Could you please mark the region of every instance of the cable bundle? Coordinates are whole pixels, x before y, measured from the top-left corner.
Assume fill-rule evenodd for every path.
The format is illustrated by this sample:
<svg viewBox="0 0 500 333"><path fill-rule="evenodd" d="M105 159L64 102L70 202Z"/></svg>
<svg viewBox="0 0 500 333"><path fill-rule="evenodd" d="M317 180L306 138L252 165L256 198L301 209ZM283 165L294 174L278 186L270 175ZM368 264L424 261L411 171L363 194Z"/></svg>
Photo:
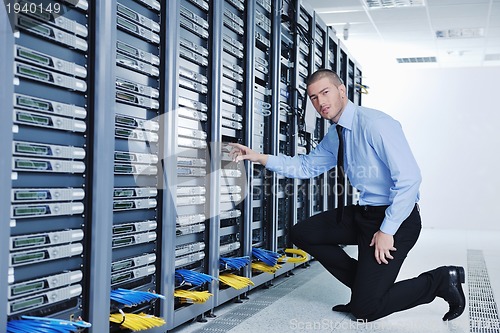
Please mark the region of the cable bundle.
<svg viewBox="0 0 500 333"><path fill-rule="evenodd" d="M163 326L166 322L161 318L155 316L149 315L142 313L138 314L130 313L125 313L121 310L119 310L119 313L110 314L110 322L120 325L120 327L134 331L146 330L151 328Z"/></svg>
<svg viewBox="0 0 500 333"><path fill-rule="evenodd" d="M277 264L273 266L270 266L262 262L252 262L251 266L252 268L252 269L260 271L265 272L272 274L276 273L276 271L282 267L281 265Z"/></svg>
<svg viewBox="0 0 500 333"><path fill-rule="evenodd" d="M193 291L178 289L180 290L175 290L174 295L174 297L176 297L180 298L182 303L204 303L213 295L207 291Z"/></svg>
<svg viewBox="0 0 500 333"><path fill-rule="evenodd" d="M117 290L112 290L110 296L112 300L118 303L123 304L131 307L141 303L147 302L159 298L164 299L166 298L162 295L157 294L148 292L118 288Z"/></svg>
<svg viewBox="0 0 500 333"><path fill-rule="evenodd" d="M232 287L236 289L242 289L250 285L256 285L248 278L244 277L233 274L227 273L226 273L219 276L219 280L223 283Z"/></svg>
<svg viewBox="0 0 500 333"><path fill-rule="evenodd" d="M23 320L15 320L7 322L7 333L64 333L77 332L79 329L91 327L91 324L83 321L71 321L52 318L42 317L22 316Z"/></svg>
<svg viewBox="0 0 500 333"><path fill-rule="evenodd" d="M199 272L183 269L179 269L175 271L175 276L176 284L180 286L187 284L194 286L199 286L205 283L209 283L213 280L216 280L216 278L210 275Z"/></svg>
<svg viewBox="0 0 500 333"><path fill-rule="evenodd" d="M297 257L289 257L285 255L279 258L279 262L282 263L286 262L293 263L300 263L305 262L308 260L308 256L306 252L302 250L298 249L293 249L289 248L284 250L285 253L290 254L295 254L299 256Z"/></svg>
<svg viewBox="0 0 500 333"><path fill-rule="evenodd" d="M220 257L220 264L223 268L224 269L236 269L236 270L248 265L250 263L250 259L247 255L243 257L238 257L228 258Z"/></svg>
<svg viewBox="0 0 500 333"><path fill-rule="evenodd" d="M252 254L256 259L261 261L268 265L269 266L274 266L277 264L279 257L280 259L280 254L277 253L269 250L267 250L260 248L252 248Z"/></svg>

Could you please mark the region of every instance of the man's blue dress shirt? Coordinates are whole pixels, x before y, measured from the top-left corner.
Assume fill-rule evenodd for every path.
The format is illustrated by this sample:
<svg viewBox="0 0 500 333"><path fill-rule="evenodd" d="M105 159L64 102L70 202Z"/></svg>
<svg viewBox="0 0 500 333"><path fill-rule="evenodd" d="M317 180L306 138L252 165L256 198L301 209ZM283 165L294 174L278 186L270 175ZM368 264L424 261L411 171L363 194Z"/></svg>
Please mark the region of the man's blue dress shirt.
<svg viewBox="0 0 500 333"><path fill-rule="evenodd" d="M389 205L385 212L385 218L380 228L383 233L394 235L403 221L409 216L419 198L419 186L421 182L421 173L402 130L400 123L388 115L380 111L355 105L349 101L340 118L338 124L343 127L345 147L344 165L347 176L352 184L360 193L360 205L380 206ZM300 178L305 179L313 177L325 172L336 166L339 141L335 126L331 126L328 132L316 148L306 155L297 155L293 157L282 155L276 156L270 155L266 164L266 168L290 178Z"/></svg>

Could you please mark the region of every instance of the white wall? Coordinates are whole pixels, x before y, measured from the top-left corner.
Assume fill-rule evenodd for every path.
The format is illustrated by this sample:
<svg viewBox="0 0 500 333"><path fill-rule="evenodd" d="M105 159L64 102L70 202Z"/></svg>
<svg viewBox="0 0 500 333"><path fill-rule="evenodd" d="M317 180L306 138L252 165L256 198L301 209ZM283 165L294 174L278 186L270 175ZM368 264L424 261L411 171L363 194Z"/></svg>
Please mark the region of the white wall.
<svg viewBox="0 0 500 333"><path fill-rule="evenodd" d="M363 95L363 105L379 109L391 115L401 122L422 172L423 180L421 188L421 211L424 227L474 229L500 229L500 88L500 67L466 68L406 68L402 65L363 66L364 83L370 87L368 95Z"/></svg>

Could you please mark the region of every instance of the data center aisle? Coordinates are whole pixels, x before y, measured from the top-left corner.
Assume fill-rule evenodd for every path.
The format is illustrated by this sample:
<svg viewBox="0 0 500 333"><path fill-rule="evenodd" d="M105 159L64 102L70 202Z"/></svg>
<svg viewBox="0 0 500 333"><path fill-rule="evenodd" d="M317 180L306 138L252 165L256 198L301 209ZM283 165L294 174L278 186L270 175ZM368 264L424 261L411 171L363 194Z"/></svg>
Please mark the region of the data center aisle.
<svg viewBox="0 0 500 333"><path fill-rule="evenodd" d="M460 265L465 267L468 275L464 290L467 300L467 307L463 315L455 320L447 323L440 319L448 309L447 303L438 298L432 303L389 316L374 322L364 324L353 321L351 316L332 312L332 305L347 302L349 297L348 291L317 262L313 261L309 267L294 270L295 276L278 278L270 289L260 289L249 293L249 299L239 304L228 304L215 310L217 317L205 323L190 323L175 329L173 333L196 333L209 332L250 333L273 332L277 333L302 332L430 332L500 332L497 307L492 296L500 297L500 235L499 231L443 230L423 229L419 241L407 259L400 274L400 279L410 278L435 267L443 265ZM355 256L355 248L349 246L346 250ZM469 306L471 295L477 302ZM476 295L481 295L479 301Z"/></svg>

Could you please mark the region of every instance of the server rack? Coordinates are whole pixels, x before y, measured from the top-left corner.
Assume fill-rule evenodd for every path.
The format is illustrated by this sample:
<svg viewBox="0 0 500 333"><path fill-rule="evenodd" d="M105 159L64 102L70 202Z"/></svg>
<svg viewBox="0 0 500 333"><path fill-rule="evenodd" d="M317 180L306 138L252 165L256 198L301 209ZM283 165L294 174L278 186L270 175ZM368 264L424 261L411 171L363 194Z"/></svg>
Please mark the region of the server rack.
<svg viewBox="0 0 500 333"><path fill-rule="evenodd" d="M274 147L275 137L273 131L275 122L274 115L278 112L273 100L275 88L273 84L274 80L277 75L275 71L276 63L272 55L276 53L276 38L273 31L278 24L274 13L278 11L279 7L276 1L266 0L248 1L248 18L249 26L248 31L252 33L248 38L249 42L248 48L253 50L249 55L253 60L250 64L252 72L253 92L252 105L246 110L251 111L247 121L253 125L249 144L252 149L261 153L270 154ZM275 251L275 215L276 203L273 199L273 187L276 179L262 165L250 165L249 180L250 188L248 192L250 196L247 201L251 207L247 214L248 218L250 245L249 253L255 248ZM255 285L258 286L268 282L274 278L274 274L265 273L257 270L251 270L250 276ZM252 26L251 22L255 22Z"/></svg>
<svg viewBox="0 0 500 333"><path fill-rule="evenodd" d="M364 92L364 88L362 81L362 72L357 62L354 62L355 68L354 82L355 88L354 103L358 105L361 105L362 101L362 95Z"/></svg>
<svg viewBox="0 0 500 333"><path fill-rule="evenodd" d="M8 320L16 319L25 314L63 318L77 318L83 315L88 298L82 296L90 277L88 257L90 252L89 240L89 174L91 167L89 132L92 115L88 90L89 74L89 16L85 7L77 7L64 3L57 7L65 14L59 16L54 8L35 11L28 10L11 16L15 38L7 49L15 55L10 65L14 67L13 76L7 78L7 85L13 84L13 94L7 97L13 102L6 113L13 118L11 148L12 156L11 169L1 171L12 175L12 189L10 193L10 232L8 265L10 269L6 313Z"/></svg>
<svg viewBox="0 0 500 333"><path fill-rule="evenodd" d="M8 47L3 47L0 51L0 57L2 60L0 64L1 71L6 81L0 90L0 99L3 110L13 110L13 104L12 97L14 93L13 76L13 66L14 58L12 48ZM10 231L8 227L10 224L10 215L4 213L0 215L0 225L4 228L4 232L0 233L0 285L6 286L14 280L13 272L9 264L9 245ZM0 160L0 187L2 190L2 195L0 195L0 212L9 212L11 204L10 201L10 194L12 185L11 174L11 161L8 157ZM10 112L5 112L8 116L3 116L0 122L0 150L6 155L11 155L12 149L12 128L13 122ZM12 24L14 17L5 10L0 10L0 41L1 45L10 46L14 45L14 36ZM3 310L0 314L0 332L4 333L7 321L7 316ZM7 292L7 288L1 288L0 293L0 304L7 304L8 299Z"/></svg>
<svg viewBox="0 0 500 333"><path fill-rule="evenodd" d="M296 57L296 37L294 34L294 25L296 21L296 11L297 1L289 0L283 0L279 7L281 10L279 37L280 41L280 49L279 112L277 129L279 129L277 154L294 155L296 150L295 146L296 120L295 114L296 104L295 77L294 65ZM277 250L282 250L291 245L288 235L289 229L296 219L297 185L295 181L284 177L280 175L275 175L277 182L276 192L277 204L276 246Z"/></svg>
<svg viewBox="0 0 500 333"><path fill-rule="evenodd" d="M319 119L313 132L301 131L306 76L317 68L335 66L339 72L340 54L349 66L342 73L351 73L353 95L360 104L361 69L312 9L301 0L228 0L224 1L190 0L162 2L154 0L78 1L79 8L73 8L68 1L59 1L67 11L66 18L80 23L73 34L78 38L72 49L38 34L45 30L27 32L33 25L27 25L15 39L6 20L2 20L3 63L5 77L18 78L20 85L7 85L2 91L2 107L24 116L15 120L20 132L11 134L13 118L4 114L1 121L4 152L27 142L57 150L69 143L86 156L73 158L39 157L35 165L48 166L59 160L72 167L74 172L43 173L39 170L18 171L18 179L11 180L12 162L0 164L2 191L12 188L27 192L59 187L76 196L70 201L59 201L74 209L69 230L62 230L60 216L18 218L16 225L3 213L1 223L14 225L1 244L27 236L73 235L73 240L65 244L83 253L66 260L30 264L44 269L8 268L10 255L28 251L4 249L0 262L0 271L10 286L42 278L44 274L68 269L82 270L81 282L69 283L76 295L40 307L53 312L46 315L68 319L80 315L92 323L91 332L113 331L106 314L114 304L109 300L109 292L116 287L153 291L167 296L163 301L134 308L165 318L167 324L147 332L163 332L195 318L211 314L219 304L241 297L253 287L237 290L213 282L193 290L209 290L214 295L204 304L185 304L173 296L178 284L175 280L175 268L187 268L217 277L224 272L219 261L221 254L232 256L250 256L253 246L278 251L292 246L287 233L293 224L331 206L326 175L303 181L286 179L249 163L234 164L228 159L226 142L240 142L266 154L309 152L327 131L329 123ZM14 107L13 93L28 95L27 89L35 98L63 102L80 113L56 129L47 129L42 119L68 120L66 115L54 115L31 106ZM62 86L27 76L30 72L42 75L48 69L38 62L44 55L78 63L88 71L86 78L56 69L52 72L71 84ZM257 287L294 268L295 264L286 264L274 274L261 273L246 267L236 273L251 278ZM1 196L0 207L7 211L24 204L10 201L9 196ZM9 316L2 314L0 333L4 330L5 322L20 314L36 314L37 307ZM34 230L27 222L33 220L49 221L46 228ZM33 59L12 56L16 45ZM134 263L145 259L135 272L124 267ZM5 292L0 290L0 301L13 302ZM56 23L44 23L41 28L61 29ZM14 73L14 64L21 64L24 71ZM13 159L29 159L29 155L16 154ZM78 284L84 284L87 292L79 294ZM141 240L148 237L144 243L120 246ZM25 23L38 18L27 16ZM8 17L3 6L0 15ZM304 30L300 37L296 29Z"/></svg>
<svg viewBox="0 0 500 333"><path fill-rule="evenodd" d="M243 163L234 163L229 155L230 147L226 144L233 141L248 145L250 137L245 137L245 133L251 129L251 119L246 111L252 99L252 72L249 66L251 52L243 52L247 44L248 32L252 30L246 18L249 3L241 0L224 0L214 14L216 19L222 21L221 33L222 47L220 54L219 72L229 66L243 76L243 81L233 76L222 76L219 89L222 93L218 102L219 108L217 129L220 134L214 138L214 142L220 144L221 155L219 167L221 171L218 181L219 195L218 216L214 219L217 221L218 249L217 253L220 258L233 258L249 255L248 231L249 221L244 222L250 213L246 211L242 199L246 191L246 179L248 174L245 170ZM220 282L215 304L219 305L237 297L247 290L235 289ZM217 276L227 273L247 277L249 273L248 268L232 269L218 263L218 269Z"/></svg>
<svg viewBox="0 0 500 333"><path fill-rule="evenodd" d="M313 25L315 27L314 32L314 41L313 46L314 52L311 60L312 64L310 64L313 72L321 68L326 68L327 64L328 49L327 30L327 26L315 12L313 18L314 18ZM326 210L328 194L327 179L327 173L314 177L311 181L311 198L310 196L311 208L310 215L314 215L323 211ZM311 149L315 147L323 138L326 134L328 121L327 121L320 117L316 116L316 122L314 131L311 135Z"/></svg>
<svg viewBox="0 0 500 333"><path fill-rule="evenodd" d="M341 45L340 52L340 71L342 80L343 80L347 90L347 96L350 101L357 104L361 102L360 96L360 92L356 88L356 73L360 73L359 74L361 78L361 69L358 67L356 62L350 54L344 44L338 43ZM345 200L344 204L349 205L356 204L358 200L357 190L351 185L347 177L346 176L344 185L345 193L344 200Z"/></svg>
<svg viewBox="0 0 500 333"><path fill-rule="evenodd" d="M166 173L170 170L176 170L175 175L171 174L165 178L168 184L168 193L172 198L171 211L166 211L164 219L175 222L175 228L169 227L165 232L174 234L173 245L164 254L164 263L174 253L175 261L168 266L169 278L168 291L172 293L179 288L199 291L208 290L215 295L215 285L185 286L173 276L176 270L183 269L214 275L213 253L217 250L213 229L215 224L213 213L218 202L210 199L218 196L215 176L218 154L214 154L218 120L216 116L218 93L218 79L215 75L219 63L216 41L212 42L209 37L218 32L217 20L212 18L212 12L216 12L216 6L204 1L186 1L175 4L171 3L168 8L167 17L174 21L173 17L178 17L174 30L176 34L166 33L172 36L171 40L177 55L176 64L171 70L175 79L167 89L174 91L172 98L173 104L166 114L170 122L169 131L165 130L165 143L171 150L164 158ZM167 329L201 315L213 307L213 298L203 304L194 304L184 303L176 298L167 299L167 309L174 309L167 312ZM167 236L172 242L172 237Z"/></svg>
<svg viewBox="0 0 500 333"><path fill-rule="evenodd" d="M160 137L165 138L160 146L161 173L159 174L160 194L162 199L161 216L162 241L159 247L159 254L163 269L158 283L160 292L165 295L170 295L161 305L160 316L166 320L166 329L170 329L190 319L195 318L206 310L189 307L176 311L175 300L173 296L176 287L175 278L175 255L176 241L177 215L176 211L177 183L177 158L171 158L176 156L178 150L176 141L177 133L179 109L178 100L178 63L179 57L178 48L163 43L161 47L161 57L163 77L161 89L163 98L161 102L163 106L160 122ZM169 1L162 8L163 21L161 35L164 40L169 40L175 46L179 45L180 26L177 19L180 8L180 1ZM194 116L201 115L196 109L192 110L186 109ZM176 13L170 15L166 13Z"/></svg>
<svg viewBox="0 0 500 333"><path fill-rule="evenodd" d="M110 20L116 28L116 39L110 41L116 46L115 59L115 114L114 139L115 147L114 156L112 236L111 246L112 250L111 275L110 290L121 289L157 292L157 280L161 267L157 252L157 239L161 238L160 222L158 218L158 180L160 113L160 41L161 23L160 19L161 3L156 1L142 1L120 0L112 3L116 8L116 15ZM126 310L126 312L156 314L158 302L144 302ZM111 311L115 312L124 306L112 301ZM110 332L120 331L119 325L111 325Z"/></svg>
<svg viewBox="0 0 500 333"><path fill-rule="evenodd" d="M271 74L269 78L271 81L270 85L273 92L271 99L272 109L272 113L270 117L269 139L269 150L270 154L277 155L280 149L281 129L280 119L283 118L281 105L282 99L286 97L287 89L284 91L285 97L282 97L281 67L281 44L282 16L281 18L282 8L282 0L272 0L271 5L271 43L270 66ZM276 173L272 173L266 176L268 180L270 195L267 198L270 215L268 219L269 235L269 245L271 249L278 250L278 227L280 218L279 213L279 201L278 197L279 181ZM284 270L288 269L287 265L283 265ZM285 111L284 119L287 115Z"/></svg>
<svg viewBox="0 0 500 333"><path fill-rule="evenodd" d="M354 67L354 95L353 102L357 105L361 105L362 101L362 94L367 93L366 88L363 84L362 79L363 77L361 68L359 63L351 57ZM351 202L354 206L359 203L359 191L351 186L350 190L351 190Z"/></svg>
<svg viewBox="0 0 500 333"><path fill-rule="evenodd" d="M313 62L314 46L314 25L312 12L303 1L296 3L295 19L296 53L295 71L294 94L294 99L296 115L295 119L297 128L297 137L295 149L295 154L307 154L311 149L311 134L306 130L305 117L307 96L306 85L306 81L312 69L310 66ZM312 211L311 192L311 180L299 179L295 179L297 195L296 208L296 219L293 223L298 223L306 219L310 216Z"/></svg>

